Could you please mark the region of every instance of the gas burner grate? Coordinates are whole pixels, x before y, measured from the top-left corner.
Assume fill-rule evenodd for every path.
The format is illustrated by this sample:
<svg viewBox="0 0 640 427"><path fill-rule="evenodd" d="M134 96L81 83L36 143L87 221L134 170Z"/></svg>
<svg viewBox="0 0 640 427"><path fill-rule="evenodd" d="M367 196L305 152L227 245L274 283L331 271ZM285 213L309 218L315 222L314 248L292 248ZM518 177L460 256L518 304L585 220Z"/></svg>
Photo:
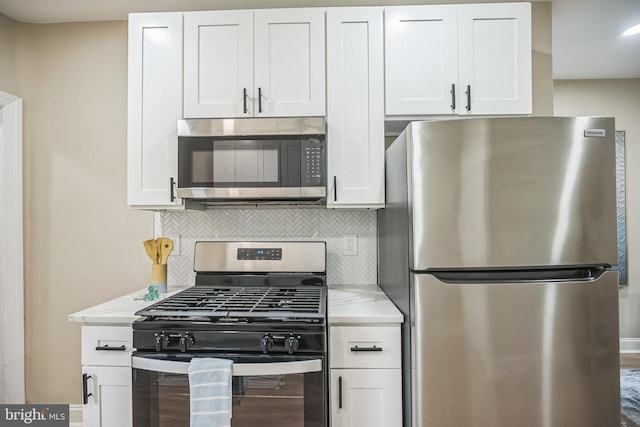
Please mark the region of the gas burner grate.
<svg viewBox="0 0 640 427"><path fill-rule="evenodd" d="M284 318L311 318L324 317L324 289L320 287L226 287L195 286L137 312L137 315L160 317L201 317Z"/></svg>

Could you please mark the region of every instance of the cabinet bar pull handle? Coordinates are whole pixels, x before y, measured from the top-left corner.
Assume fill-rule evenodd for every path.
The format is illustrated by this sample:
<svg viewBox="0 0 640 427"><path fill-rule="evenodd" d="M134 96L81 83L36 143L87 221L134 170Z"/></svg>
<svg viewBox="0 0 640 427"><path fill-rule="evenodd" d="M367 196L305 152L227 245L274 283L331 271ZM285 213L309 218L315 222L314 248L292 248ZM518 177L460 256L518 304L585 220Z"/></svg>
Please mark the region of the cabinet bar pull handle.
<svg viewBox="0 0 640 427"><path fill-rule="evenodd" d="M356 346L350 348L350 351L355 352L380 352L383 350L382 347L378 347L374 345L371 347L360 347Z"/></svg>
<svg viewBox="0 0 640 427"><path fill-rule="evenodd" d="M262 101L261 103L262 97L262 92L260 86L258 89L258 97L259 109L259 113L262 113Z"/></svg>
<svg viewBox="0 0 640 427"><path fill-rule="evenodd" d="M174 186L175 182L173 177L171 177L170 180L170 201L173 202L174 202L176 198L174 192Z"/></svg>
<svg viewBox="0 0 640 427"><path fill-rule="evenodd" d="M467 85L467 89L465 93L466 95L467 101L466 110L469 111L471 110L471 86L469 85Z"/></svg>
<svg viewBox="0 0 640 427"><path fill-rule="evenodd" d="M453 84L452 83L450 92L451 94L451 109L454 110L456 109L456 97L455 88L455 84Z"/></svg>
<svg viewBox="0 0 640 427"><path fill-rule="evenodd" d="M337 178L335 175L333 178L334 196L334 201L337 202Z"/></svg>
<svg viewBox="0 0 640 427"><path fill-rule="evenodd" d="M244 114L246 114L248 113L247 106L247 89L245 88L243 88L243 110Z"/></svg>
<svg viewBox="0 0 640 427"><path fill-rule="evenodd" d="M83 395L83 404L87 404L88 402L88 397L93 395L93 393L88 393L88 379L92 378L93 377L85 373L82 377Z"/></svg>
<svg viewBox="0 0 640 427"><path fill-rule="evenodd" d="M341 409L342 409L343 405L343 401L342 384L342 378L343 377L339 376L338 381L338 408Z"/></svg>
<svg viewBox="0 0 640 427"><path fill-rule="evenodd" d="M101 351L105 350L108 351L125 351L126 349L125 345L123 345L116 347L110 347L109 345L105 345L103 346L99 346L95 347L96 350Z"/></svg>

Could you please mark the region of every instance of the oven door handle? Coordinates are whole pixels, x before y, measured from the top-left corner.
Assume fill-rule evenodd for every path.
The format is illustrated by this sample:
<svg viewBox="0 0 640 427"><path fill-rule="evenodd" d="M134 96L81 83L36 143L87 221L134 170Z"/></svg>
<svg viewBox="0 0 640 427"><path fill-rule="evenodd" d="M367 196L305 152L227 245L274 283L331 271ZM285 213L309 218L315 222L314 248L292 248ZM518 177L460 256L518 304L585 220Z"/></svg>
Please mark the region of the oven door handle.
<svg viewBox="0 0 640 427"><path fill-rule="evenodd" d="M317 372L322 371L322 359L314 359L310 360L285 362L261 363L233 363L233 376L247 376L280 375ZM181 374L188 374L189 362L180 362L147 358L136 356L132 356L132 368L157 372Z"/></svg>

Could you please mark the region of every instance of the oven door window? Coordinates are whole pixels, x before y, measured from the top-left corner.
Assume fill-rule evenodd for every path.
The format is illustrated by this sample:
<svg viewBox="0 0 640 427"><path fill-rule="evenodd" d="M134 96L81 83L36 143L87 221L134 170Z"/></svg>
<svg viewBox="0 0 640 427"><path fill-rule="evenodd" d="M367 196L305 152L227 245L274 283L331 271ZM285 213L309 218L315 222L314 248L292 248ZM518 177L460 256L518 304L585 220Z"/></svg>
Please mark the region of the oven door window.
<svg viewBox="0 0 640 427"><path fill-rule="evenodd" d="M311 372L287 372L287 370L300 371L298 367L301 362L305 363L305 359L275 356L270 359L280 373L273 374L267 365L262 374L254 368L249 369L251 375L235 375L237 368L256 366L265 362L263 356L253 357L234 357L234 375L232 385L232 427L280 427L284 425L288 427L325 427L325 379L322 369ZM139 427L170 427L189 426L190 410L188 374L184 373L162 371L175 371L172 366L166 370L166 361L162 361L157 369L152 366L144 369L133 367L133 406L134 426ZM188 365L183 358L175 364ZM312 366L319 359L307 359ZM294 369L288 369L286 364L291 365ZM314 366L323 366L322 361Z"/></svg>

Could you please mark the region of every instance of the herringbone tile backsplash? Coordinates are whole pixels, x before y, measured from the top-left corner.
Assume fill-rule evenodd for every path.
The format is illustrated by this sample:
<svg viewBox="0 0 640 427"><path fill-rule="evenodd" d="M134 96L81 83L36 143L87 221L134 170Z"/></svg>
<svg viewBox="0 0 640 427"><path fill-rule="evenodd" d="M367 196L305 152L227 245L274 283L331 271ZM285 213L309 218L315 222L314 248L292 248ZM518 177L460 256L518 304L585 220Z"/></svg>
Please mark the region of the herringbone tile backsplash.
<svg viewBox="0 0 640 427"><path fill-rule="evenodd" d="M222 210L215 209L203 211L171 212L156 213L154 217L154 233L156 237L168 237L174 239L181 237L181 255L173 254L168 259L168 286L170 290L189 286L194 283L193 258L194 245L196 241L213 240L310 240L325 241L327 245L327 280L329 284L365 284L376 283L377 275L376 269L377 253L376 229L377 225L375 211L363 210L289 209L236 209ZM343 256L343 235L354 235L358 237L358 256Z"/></svg>

